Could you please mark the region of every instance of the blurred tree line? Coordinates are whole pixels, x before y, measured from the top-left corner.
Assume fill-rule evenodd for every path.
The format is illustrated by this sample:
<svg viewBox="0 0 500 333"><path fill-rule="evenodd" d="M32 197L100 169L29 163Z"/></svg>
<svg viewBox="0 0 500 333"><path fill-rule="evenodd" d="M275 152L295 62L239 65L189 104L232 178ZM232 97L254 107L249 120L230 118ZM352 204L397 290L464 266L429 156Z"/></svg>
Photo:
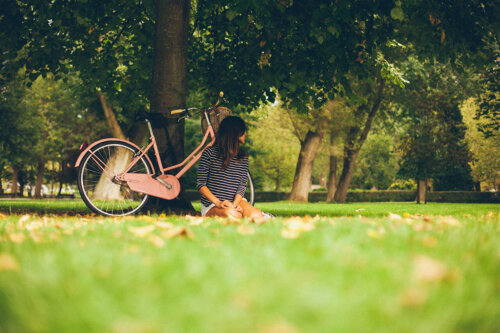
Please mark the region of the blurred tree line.
<svg viewBox="0 0 500 333"><path fill-rule="evenodd" d="M0 166L5 178L23 177L27 171L36 180L48 168L61 170L67 157L82 140L92 141L110 135L141 142L147 139L143 126L135 121L134 116L140 109L170 115L171 109L187 106L207 106L221 89L229 96L234 112L243 116L250 124L249 146L252 169L257 184L264 188L291 189L291 200L306 201L313 181L325 186L330 201L344 202L349 187L382 189L412 186L411 179L424 191L431 182L436 189L472 189L471 169L475 180L496 185L498 166L483 167L477 143L466 133L479 132L472 137L495 145L498 129L498 68L499 6L494 3L477 1L457 4L438 1L324 1L236 1L142 0L125 2L87 0L50 2L1 0L0 49L4 58L0 71L2 95L2 124ZM200 136L198 119L177 122L174 118L158 136L165 162L179 161ZM474 118L464 125L460 108L468 98L475 98ZM192 185L196 169L185 176L185 185Z"/></svg>

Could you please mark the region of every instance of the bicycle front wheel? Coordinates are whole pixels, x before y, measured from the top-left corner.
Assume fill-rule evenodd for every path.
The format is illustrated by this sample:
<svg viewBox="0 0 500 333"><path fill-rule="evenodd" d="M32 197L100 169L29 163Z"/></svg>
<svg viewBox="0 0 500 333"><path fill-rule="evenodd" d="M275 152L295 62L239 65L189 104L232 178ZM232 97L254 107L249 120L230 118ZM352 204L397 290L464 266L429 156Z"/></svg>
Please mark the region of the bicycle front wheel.
<svg viewBox="0 0 500 333"><path fill-rule="evenodd" d="M86 205L95 213L107 216L125 216L139 211L146 203L149 197L148 195L132 191L128 186L126 182L120 182L115 179L115 176L123 172L132 160L134 155L139 149L125 142L117 141L108 141L94 146L83 159L80 165L78 173L78 187L82 198ZM152 174L152 167L147 159L143 156L138 161L127 173L133 173Z"/></svg>

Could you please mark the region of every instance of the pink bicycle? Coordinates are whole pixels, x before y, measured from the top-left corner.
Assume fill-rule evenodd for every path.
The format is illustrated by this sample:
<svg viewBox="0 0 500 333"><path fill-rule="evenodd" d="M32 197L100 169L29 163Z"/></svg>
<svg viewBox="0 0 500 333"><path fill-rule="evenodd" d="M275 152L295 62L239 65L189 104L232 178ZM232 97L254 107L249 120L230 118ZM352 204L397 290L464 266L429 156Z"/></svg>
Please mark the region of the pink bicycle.
<svg viewBox="0 0 500 333"><path fill-rule="evenodd" d="M208 114L213 112L217 113L217 108L223 96L222 91L216 105L200 110L208 125L201 143L184 161L178 164L164 168L154 134L152 124L161 123L163 115L148 113L141 117L147 124L150 135L149 142L145 148L141 148L132 142L116 138L109 138L96 141L84 149L79 156L75 165L78 169L78 178L77 182L80 194L86 205L95 213L107 216L124 216L138 212L147 202L150 196L171 200L177 197L181 189L179 178L199 160L204 150L215 143L215 133ZM244 196L250 203L254 204L254 189L252 179L248 173L247 191ZM191 116L189 112L197 108L171 110L171 114L181 114L179 120ZM152 147L156 158L156 166L147 154ZM166 172L183 167L174 175ZM212 140L204 147L209 136Z"/></svg>

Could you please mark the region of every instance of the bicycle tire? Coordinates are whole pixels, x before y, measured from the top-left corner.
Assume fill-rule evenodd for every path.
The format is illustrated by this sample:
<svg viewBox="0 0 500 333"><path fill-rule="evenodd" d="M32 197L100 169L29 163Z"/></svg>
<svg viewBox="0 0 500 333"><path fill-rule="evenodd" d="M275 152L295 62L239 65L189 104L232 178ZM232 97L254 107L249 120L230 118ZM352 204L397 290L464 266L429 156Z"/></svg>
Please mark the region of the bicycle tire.
<svg viewBox="0 0 500 333"><path fill-rule="evenodd" d="M247 187L244 198L253 206L255 201L255 193L254 188L253 181L249 172L247 174Z"/></svg>
<svg viewBox="0 0 500 333"><path fill-rule="evenodd" d="M117 141L109 140L101 143L92 148L84 157L81 162L78 171L78 186L82 199L90 210L97 214L107 216L124 216L136 213L147 203L149 196L145 194L131 191L126 183L122 183L118 184L112 181L112 175L106 174L103 168L99 166L98 162L103 161L107 166L112 157L118 156L118 152L128 153L130 158L139 151L135 146L122 141ZM143 155L129 172L145 173L151 174L153 169L148 160ZM112 170L114 175L121 173L128 163L122 161L122 165L116 166L117 170ZM95 194L100 191L106 193L104 197ZM119 205L116 209L114 205Z"/></svg>

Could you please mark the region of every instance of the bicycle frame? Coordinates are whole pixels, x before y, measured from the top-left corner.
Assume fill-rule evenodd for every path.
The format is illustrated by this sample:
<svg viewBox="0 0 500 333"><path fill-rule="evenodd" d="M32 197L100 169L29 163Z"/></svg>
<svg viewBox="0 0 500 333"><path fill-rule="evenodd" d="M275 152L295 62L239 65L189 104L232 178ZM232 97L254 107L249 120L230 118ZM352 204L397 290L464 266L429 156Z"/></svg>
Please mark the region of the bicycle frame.
<svg viewBox="0 0 500 333"><path fill-rule="evenodd" d="M86 149L82 151L75 164L75 168L79 166L84 156L88 153L92 153L92 148L98 144L107 141L120 141L132 145L141 153L132 160L124 171L120 175L116 175L116 178L120 180L139 160L143 155L147 160L154 169L154 167L147 153L153 146L156 157L160 174L160 175L164 175L166 171L175 169L185 165L174 177L178 179L188 171L201 157L203 151L214 144L215 140L215 134L209 118L206 112L204 111L204 115L207 121L208 127L205 133L201 144L182 162L173 166L163 168L159 151L155 137L149 120L146 120L150 135L151 142L143 149L133 143L132 142L116 138L111 138L100 140L87 147ZM93 157L97 164L100 165L104 172L106 172L106 166L95 154ZM203 148L207 140L210 134L211 141Z"/></svg>
<svg viewBox="0 0 500 333"><path fill-rule="evenodd" d="M201 143L184 161L176 165L164 168L162 163L159 151L153 131L150 123L147 119L147 123L150 134L150 139L151 141L141 154L136 157L127 167L122 174L127 173L139 160L143 156L153 147L161 175L165 174L166 171L172 170L180 167L186 164L175 176L178 180L183 175L200 159L202 154L204 150L213 145L215 141L215 134L212 126L208 117L204 111L204 114L208 122L208 127L205 133ZM209 135L210 135L212 140L202 149L203 145L204 146Z"/></svg>

